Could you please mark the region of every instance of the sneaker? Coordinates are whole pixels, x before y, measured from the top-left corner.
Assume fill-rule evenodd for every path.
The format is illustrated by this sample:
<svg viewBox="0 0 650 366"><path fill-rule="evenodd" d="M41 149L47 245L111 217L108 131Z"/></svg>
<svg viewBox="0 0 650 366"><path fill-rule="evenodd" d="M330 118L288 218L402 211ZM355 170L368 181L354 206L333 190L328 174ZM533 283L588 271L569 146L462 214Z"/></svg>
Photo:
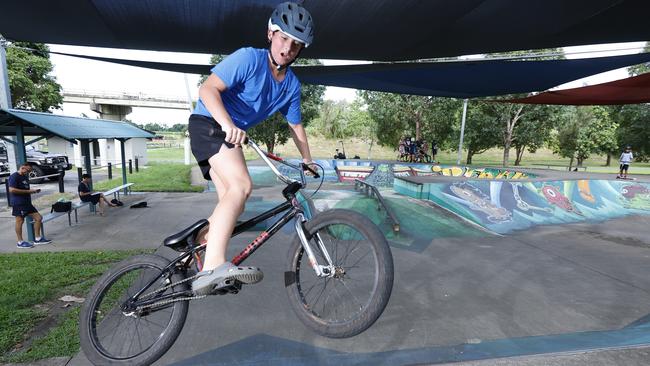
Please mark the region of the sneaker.
<svg viewBox="0 0 650 366"><path fill-rule="evenodd" d="M39 239L34 241L34 245L42 245L49 244L53 241L47 239L43 237Z"/></svg>
<svg viewBox="0 0 650 366"><path fill-rule="evenodd" d="M192 282L192 290L194 294L198 296L203 295L208 295L212 293L215 287L223 283L228 280L235 280L244 284L251 284L259 282L263 279L263 273L258 267L239 267L234 265L230 262L226 262L212 270L202 271L197 274L198 278Z"/></svg>
<svg viewBox="0 0 650 366"><path fill-rule="evenodd" d="M17 248L21 248L24 249L28 248L32 248L35 246L32 243L24 241L20 241L22 242L17 243Z"/></svg>

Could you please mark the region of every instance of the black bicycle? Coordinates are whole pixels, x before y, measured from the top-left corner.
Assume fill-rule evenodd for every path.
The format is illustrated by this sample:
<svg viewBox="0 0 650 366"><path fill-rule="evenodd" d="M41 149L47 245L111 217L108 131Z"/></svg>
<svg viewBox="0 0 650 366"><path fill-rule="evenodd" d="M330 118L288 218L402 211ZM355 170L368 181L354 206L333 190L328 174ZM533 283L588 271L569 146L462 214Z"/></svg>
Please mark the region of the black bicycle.
<svg viewBox="0 0 650 366"><path fill-rule="evenodd" d="M333 338L344 338L356 335L368 329L378 318L386 307L392 290L393 278L393 261L390 249L384 236L376 225L360 214L350 210L334 209L316 214L312 201L301 190L306 186L305 171L309 171L318 179L320 174L303 164L291 164L272 154L262 151L256 143L249 139L248 143L286 186L282 191L285 202L235 227L233 237L270 218L283 213L281 217L230 261L238 266L285 225L294 219L296 235L289 248L287 265L284 280L291 306L302 323L320 335ZM170 348L182 330L188 310L188 301L205 297L195 296L191 290L191 282L201 269L206 246L205 239L209 224L207 220L202 219L178 233L164 239L164 245L181 253L173 261L156 255L137 255L120 262L103 274L90 291L82 307L80 317L80 335L81 347L90 361L96 365L145 365L154 362ZM269 159L277 161L299 171L300 181L281 174ZM214 294L236 294L243 285L236 281L229 281L226 285L212 290Z"/></svg>

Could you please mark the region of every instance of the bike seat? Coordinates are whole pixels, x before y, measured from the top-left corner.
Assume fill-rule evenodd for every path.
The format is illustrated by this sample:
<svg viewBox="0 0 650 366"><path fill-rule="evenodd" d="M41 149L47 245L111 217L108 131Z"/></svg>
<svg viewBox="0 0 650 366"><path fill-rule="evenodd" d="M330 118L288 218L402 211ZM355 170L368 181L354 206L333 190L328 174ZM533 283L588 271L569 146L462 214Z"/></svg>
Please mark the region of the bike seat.
<svg viewBox="0 0 650 366"><path fill-rule="evenodd" d="M189 243L187 239L196 235L203 227L209 223L207 219L201 219L183 230L164 239L163 244L168 247L172 249L178 251L184 251Z"/></svg>

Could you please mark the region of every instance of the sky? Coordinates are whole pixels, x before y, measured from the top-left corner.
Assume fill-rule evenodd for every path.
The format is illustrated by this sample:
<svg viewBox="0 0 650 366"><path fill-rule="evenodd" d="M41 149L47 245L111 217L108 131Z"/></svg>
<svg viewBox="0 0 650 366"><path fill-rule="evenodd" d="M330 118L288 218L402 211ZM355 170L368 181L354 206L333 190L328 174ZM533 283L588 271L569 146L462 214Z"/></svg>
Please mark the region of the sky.
<svg viewBox="0 0 650 366"><path fill-rule="evenodd" d="M197 100L199 75L183 74L115 64L60 55L52 54L51 59L54 66L53 74L64 90L79 90L118 93L123 92L156 96L176 97L186 100L189 90L192 100ZM58 45L49 45L51 51L138 60L196 64L209 64L210 54L196 54L86 47ZM565 47L564 51L569 59L618 55L641 52L646 42L635 42L571 47ZM126 118L139 124L156 123L171 125L178 123L186 123L190 110L181 110L142 108L134 108ZM596 75L559 86L553 89L564 89L607 82L628 77L627 71L623 68ZM355 89L327 87L324 99L352 101L355 97ZM97 117L96 113L92 112L87 105L80 104L64 103L63 110L55 113L73 116L79 116L83 113L92 118ZM325 65L334 65L360 63L357 61L333 60L322 60Z"/></svg>

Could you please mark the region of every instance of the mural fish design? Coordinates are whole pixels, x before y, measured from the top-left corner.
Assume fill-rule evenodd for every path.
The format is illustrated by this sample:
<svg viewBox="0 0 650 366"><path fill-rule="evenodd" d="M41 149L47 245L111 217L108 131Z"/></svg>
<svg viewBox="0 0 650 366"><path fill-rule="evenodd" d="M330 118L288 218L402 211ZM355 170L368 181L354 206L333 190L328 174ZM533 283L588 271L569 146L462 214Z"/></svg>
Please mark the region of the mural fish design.
<svg viewBox="0 0 650 366"><path fill-rule="evenodd" d="M511 220L512 214L505 208L497 206L490 201L488 197L477 188L469 184L462 182L464 183L454 184L449 187L453 194L469 203L469 208L474 210L483 212L484 214L488 215L487 219L492 222L497 223L509 221Z"/></svg>
<svg viewBox="0 0 650 366"><path fill-rule="evenodd" d="M621 188L621 193L625 198L630 199L631 199L640 194L650 194L650 190L644 186L640 185L626 185Z"/></svg>
<svg viewBox="0 0 650 366"><path fill-rule="evenodd" d="M542 193L549 203L558 207L565 211L577 214L582 216L582 213L574 207L570 200L558 190L555 186L549 185L544 185L541 189Z"/></svg>

